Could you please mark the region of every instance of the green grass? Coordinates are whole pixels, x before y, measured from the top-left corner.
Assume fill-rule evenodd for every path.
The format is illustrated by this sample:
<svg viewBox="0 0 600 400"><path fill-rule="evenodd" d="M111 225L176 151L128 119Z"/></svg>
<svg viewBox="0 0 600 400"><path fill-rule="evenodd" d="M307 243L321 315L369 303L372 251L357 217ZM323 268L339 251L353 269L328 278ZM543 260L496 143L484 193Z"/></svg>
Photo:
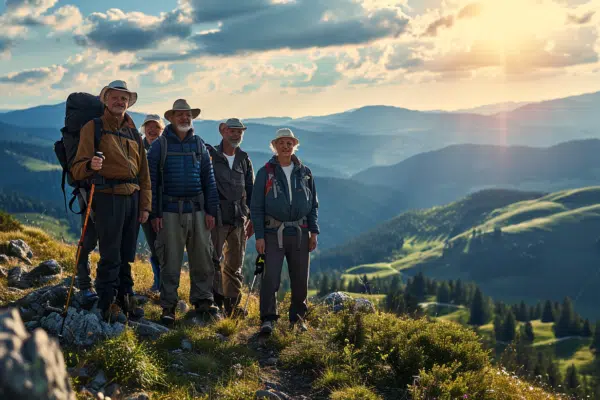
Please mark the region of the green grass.
<svg viewBox="0 0 600 400"><path fill-rule="evenodd" d="M390 264L384 263L379 263L377 264L368 264L352 267L346 270L345 274L341 276L344 281L347 282L351 281L356 278L360 278L365 274L369 280L376 278L385 278L400 274L396 269L392 268Z"/></svg>
<svg viewBox="0 0 600 400"><path fill-rule="evenodd" d="M16 158L19 163L26 168L33 172L40 172L51 171L62 170L60 164L51 163L35 158L18 154L12 152L6 151L6 153Z"/></svg>
<svg viewBox="0 0 600 400"><path fill-rule="evenodd" d="M445 321L450 321L455 322L461 324L465 324L468 322L470 314L468 309L462 308L464 309L458 309L440 316L436 318Z"/></svg>
<svg viewBox="0 0 600 400"><path fill-rule="evenodd" d="M13 216L22 223L26 225L36 227L41 229L52 237L59 240L64 239L69 242L76 242L80 238L76 238L70 231L67 221L43 214L35 213L14 213Z"/></svg>

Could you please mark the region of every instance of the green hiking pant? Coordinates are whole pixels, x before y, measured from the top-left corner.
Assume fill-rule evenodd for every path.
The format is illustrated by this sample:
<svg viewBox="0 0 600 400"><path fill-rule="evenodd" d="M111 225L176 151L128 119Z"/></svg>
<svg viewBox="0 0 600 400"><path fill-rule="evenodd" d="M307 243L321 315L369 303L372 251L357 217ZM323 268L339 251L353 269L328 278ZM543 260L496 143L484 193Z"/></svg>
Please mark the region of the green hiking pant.
<svg viewBox="0 0 600 400"><path fill-rule="evenodd" d="M236 299L240 296L243 282L242 268L246 247L246 237L244 227L242 226L237 227L229 225L216 226L211 233L212 240L215 251L214 255L215 275L213 288L215 292L227 298L231 298Z"/></svg>
<svg viewBox="0 0 600 400"><path fill-rule="evenodd" d="M189 267L190 283L190 303L196 304L206 300L212 302L213 298L212 288L214 275L214 269L212 261L212 245L209 231L205 226L205 211L196 211L198 212L180 214L176 213L165 212L163 216L163 227L156 236L155 249L161 266L160 281L160 305L164 308L174 308L178 301L178 292L184 248L187 250Z"/></svg>

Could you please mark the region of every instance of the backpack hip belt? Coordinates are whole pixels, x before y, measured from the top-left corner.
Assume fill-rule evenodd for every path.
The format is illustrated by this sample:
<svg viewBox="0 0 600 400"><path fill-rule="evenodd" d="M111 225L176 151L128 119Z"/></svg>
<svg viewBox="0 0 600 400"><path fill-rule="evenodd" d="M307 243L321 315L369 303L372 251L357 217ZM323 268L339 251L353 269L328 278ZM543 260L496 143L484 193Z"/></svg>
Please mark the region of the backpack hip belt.
<svg viewBox="0 0 600 400"><path fill-rule="evenodd" d="M300 250L302 239L302 228L308 228L307 219L306 217L296 221L289 221L283 222L276 219L269 215L265 215L265 226L269 228L277 228L277 233L278 245L281 250L283 247L283 232L286 227L292 227L296 229L297 235L297 246Z"/></svg>
<svg viewBox="0 0 600 400"><path fill-rule="evenodd" d="M168 203L178 203L178 209L179 217L181 218L183 214L183 208L184 204L189 202L192 208L192 213L204 210L204 198L202 194L198 195L189 197L182 197L166 196L165 200ZM196 205L198 202L199 206L197 208Z"/></svg>

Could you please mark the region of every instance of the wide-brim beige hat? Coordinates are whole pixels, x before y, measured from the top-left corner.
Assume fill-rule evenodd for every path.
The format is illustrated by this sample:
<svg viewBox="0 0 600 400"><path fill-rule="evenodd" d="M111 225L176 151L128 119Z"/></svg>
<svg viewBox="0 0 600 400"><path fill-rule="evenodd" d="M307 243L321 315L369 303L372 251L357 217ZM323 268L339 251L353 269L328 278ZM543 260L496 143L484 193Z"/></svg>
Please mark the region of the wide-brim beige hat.
<svg viewBox="0 0 600 400"><path fill-rule="evenodd" d="M287 128L281 128L276 131L276 135L274 139L272 139L271 143L273 143L279 139L282 138L289 138L295 140L297 144L299 144L299 140L294 134L291 129Z"/></svg>
<svg viewBox="0 0 600 400"><path fill-rule="evenodd" d="M164 113L164 118L172 123L171 118L175 111L191 111L192 115L192 119L196 118L201 114L201 109L197 108L191 108L185 99L179 99L174 102L172 109L168 110Z"/></svg>
<svg viewBox="0 0 600 400"><path fill-rule="evenodd" d="M100 101L105 104L105 97L106 93L110 90L114 90L121 91L128 93L130 96L128 108L132 107L136 102L138 98L137 93L129 90L125 81L119 80L115 80L108 85L103 88L100 93Z"/></svg>

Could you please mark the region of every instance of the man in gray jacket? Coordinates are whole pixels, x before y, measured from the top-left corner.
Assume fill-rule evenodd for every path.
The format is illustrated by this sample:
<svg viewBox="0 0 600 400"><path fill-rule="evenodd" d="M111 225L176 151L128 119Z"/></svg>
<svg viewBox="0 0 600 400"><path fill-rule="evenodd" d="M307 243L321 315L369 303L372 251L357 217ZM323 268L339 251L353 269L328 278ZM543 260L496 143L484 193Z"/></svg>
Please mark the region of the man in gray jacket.
<svg viewBox="0 0 600 400"><path fill-rule="evenodd" d="M249 219L249 208L254 182L254 176L252 164L247 153L240 149L246 127L238 118L231 118L219 125L219 131L222 137L221 143L217 147L207 146L212 160L216 183L219 194L220 210L216 226L211 233L214 250L213 262L215 267L215 274L213 288L216 305L223 306L227 316L243 316L243 310L239 307L243 280L242 268L246 247L246 240L253 235L253 228L252 223Z"/></svg>

